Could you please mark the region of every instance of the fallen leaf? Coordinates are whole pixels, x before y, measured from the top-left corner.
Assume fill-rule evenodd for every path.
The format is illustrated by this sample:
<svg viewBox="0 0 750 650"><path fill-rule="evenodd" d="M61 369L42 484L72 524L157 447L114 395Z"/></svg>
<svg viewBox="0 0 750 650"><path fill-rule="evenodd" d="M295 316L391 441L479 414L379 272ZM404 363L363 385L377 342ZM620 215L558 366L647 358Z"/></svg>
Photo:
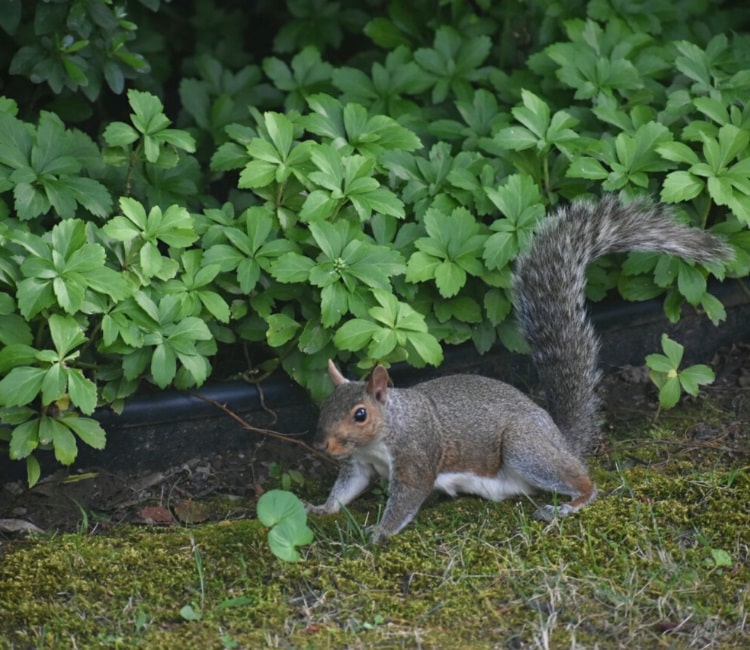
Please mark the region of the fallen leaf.
<svg viewBox="0 0 750 650"><path fill-rule="evenodd" d="M146 506L139 513L144 522L149 524L170 525L174 523L174 519L172 513L166 508L162 506Z"/></svg>
<svg viewBox="0 0 750 650"><path fill-rule="evenodd" d="M209 514L205 506L199 502L195 502L190 499L177 502L174 506L174 510L175 514L182 523L188 524L201 523L209 519Z"/></svg>

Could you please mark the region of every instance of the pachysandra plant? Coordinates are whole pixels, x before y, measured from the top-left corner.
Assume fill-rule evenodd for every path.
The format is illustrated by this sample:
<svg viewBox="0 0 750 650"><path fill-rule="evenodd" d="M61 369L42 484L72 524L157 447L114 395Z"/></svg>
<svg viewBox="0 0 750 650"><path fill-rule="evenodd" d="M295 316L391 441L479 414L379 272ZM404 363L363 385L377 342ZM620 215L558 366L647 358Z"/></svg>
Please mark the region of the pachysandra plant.
<svg viewBox="0 0 750 650"><path fill-rule="evenodd" d="M652 381L659 390L659 403L662 408L668 409L673 407L678 403L683 391L693 396L698 395L700 386L712 383L715 378L713 370L705 364L697 364L684 368L680 368L684 353L684 347L664 334L661 340L663 354L649 354L646 358L646 364L650 370L649 375Z"/></svg>
<svg viewBox="0 0 750 650"><path fill-rule="evenodd" d="M580 197L615 191L627 199L644 193L675 205L677 218L725 236L737 251L734 263L702 267L665 257L636 254L602 261L590 269L588 295L597 299L615 290L630 300L664 296L665 314L676 321L687 303L720 323L726 311L710 290L709 277L743 277L749 272L750 49L730 8L693 4L646 14L623 3L566 3L552 20L542 3L367 6L344 0L335 6L302 1L290 8L254 6L240 13L212 4L212 23L196 29L192 11L177 15L156 0L114 5L63 0L53 3L7 3L0 15L7 72L0 101L0 420L0 434L13 458L26 459L30 483L40 478L37 455L48 449L64 464L74 461L79 442L100 447L105 439L94 418L96 408L120 408L143 385L190 387L246 368L216 366L216 354L248 359L265 374L280 368L320 399L331 388L322 380L330 356L366 369L378 363L440 364L447 346L470 342L482 353L497 344L524 349L511 314L510 269L550 207ZM666 394L697 388L702 378L680 367L675 348L653 370ZM280 24L275 39L244 39L257 24Z"/></svg>

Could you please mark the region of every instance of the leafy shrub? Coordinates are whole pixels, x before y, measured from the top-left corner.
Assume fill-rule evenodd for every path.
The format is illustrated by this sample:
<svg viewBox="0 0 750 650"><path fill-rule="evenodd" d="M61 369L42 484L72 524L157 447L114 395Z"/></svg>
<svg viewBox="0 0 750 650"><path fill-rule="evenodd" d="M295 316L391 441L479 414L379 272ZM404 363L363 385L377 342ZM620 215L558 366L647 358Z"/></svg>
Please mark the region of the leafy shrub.
<svg viewBox="0 0 750 650"><path fill-rule="evenodd" d="M617 191L626 198L647 192L675 205L680 219L726 236L738 252L732 265L701 267L666 256L636 254L603 260L590 269L589 296L598 299L615 288L630 301L664 295L665 312L674 321L687 301L718 323L726 314L708 290L707 275L744 277L750 267L750 161L747 10L728 3L649 3L579 2L377 3L290 0L285 10L265 2L239 11L230 3L198 1L192 14L157 0L113 4L91 0L22 3L0 0L1 60L5 68L0 116L0 404L10 456L27 461L30 483L39 478L38 450L52 449L63 464L75 460L78 440L101 448L106 436L92 416L95 406L118 408L138 389L200 386L208 377L244 371L233 359L247 359L262 377L280 367L319 398L326 392L325 361L334 354L365 369L376 363L440 364L444 346L471 342L481 353L500 343L513 349L524 348L511 317L510 268L548 208L578 196Z"/></svg>

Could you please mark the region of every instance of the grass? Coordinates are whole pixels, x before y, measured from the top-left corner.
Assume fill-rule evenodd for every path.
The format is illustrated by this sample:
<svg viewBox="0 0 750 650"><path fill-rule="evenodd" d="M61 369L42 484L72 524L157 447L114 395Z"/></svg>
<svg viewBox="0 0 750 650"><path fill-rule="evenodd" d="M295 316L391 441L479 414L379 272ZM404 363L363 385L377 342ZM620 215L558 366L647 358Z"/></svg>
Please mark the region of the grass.
<svg viewBox="0 0 750 650"><path fill-rule="evenodd" d="M263 529L255 520L231 521L180 528L116 526L105 533L89 534L83 513L80 533L42 536L3 545L0 566L0 648L374 648L737 648L750 646L750 570L747 453L716 442L734 417L704 402L661 415L658 426L614 437L590 465L601 489L600 499L577 515L548 525L530 519L536 505L526 498L491 504L474 498L432 498L413 524L383 547L373 548L362 542L362 529L382 509L382 494L353 503L352 513L313 520L317 540L304 550L304 561L285 565L270 554ZM703 423L712 417L719 435L702 442L688 435L697 420Z"/></svg>

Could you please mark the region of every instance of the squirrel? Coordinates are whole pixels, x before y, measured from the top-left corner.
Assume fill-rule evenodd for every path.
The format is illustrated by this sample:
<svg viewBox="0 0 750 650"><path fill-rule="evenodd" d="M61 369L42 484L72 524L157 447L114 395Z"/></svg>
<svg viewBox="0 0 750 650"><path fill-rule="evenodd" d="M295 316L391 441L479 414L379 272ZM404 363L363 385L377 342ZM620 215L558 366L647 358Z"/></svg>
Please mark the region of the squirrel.
<svg viewBox="0 0 750 650"><path fill-rule="evenodd" d="M709 233L676 222L667 207L639 198L627 206L611 195L596 203L580 200L560 208L543 220L528 250L517 257L512 283L513 305L548 401L548 412L517 389L497 379L468 374L444 376L405 388L393 388L386 368L377 364L367 381L348 381L331 360L327 368L335 389L322 403L314 445L343 464L325 504L306 506L311 514L333 514L359 496L377 475L389 479L390 493L382 518L372 531L371 542L378 543L409 525L434 488L453 496L463 492L494 500L541 491L571 496L570 502L542 506L533 516L546 521L576 512L593 501L598 493L583 460L599 430L597 387L599 343L585 306L586 267L596 258L612 252L657 251L704 263L731 259L733 251L729 245Z"/></svg>

